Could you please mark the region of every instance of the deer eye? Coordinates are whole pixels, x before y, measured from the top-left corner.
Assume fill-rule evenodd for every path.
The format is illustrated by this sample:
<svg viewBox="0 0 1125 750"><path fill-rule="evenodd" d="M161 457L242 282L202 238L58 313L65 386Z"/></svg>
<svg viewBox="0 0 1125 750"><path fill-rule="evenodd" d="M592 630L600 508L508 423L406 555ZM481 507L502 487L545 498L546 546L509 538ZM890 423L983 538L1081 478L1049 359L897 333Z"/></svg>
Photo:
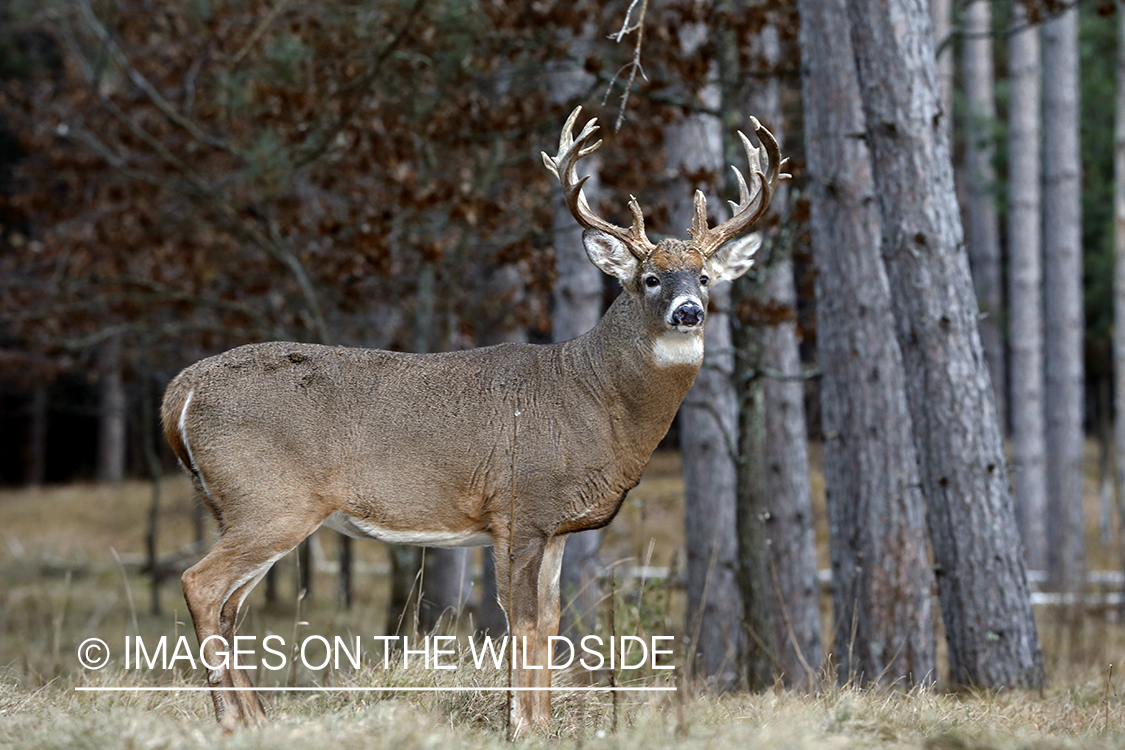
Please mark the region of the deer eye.
<svg viewBox="0 0 1125 750"><path fill-rule="evenodd" d="M649 275L644 278L644 284L649 288L656 288L660 286L660 281L658 277L654 275Z"/></svg>
<svg viewBox="0 0 1125 750"><path fill-rule="evenodd" d="M700 286L705 287L709 284L710 278L706 275L702 275L699 280Z"/></svg>

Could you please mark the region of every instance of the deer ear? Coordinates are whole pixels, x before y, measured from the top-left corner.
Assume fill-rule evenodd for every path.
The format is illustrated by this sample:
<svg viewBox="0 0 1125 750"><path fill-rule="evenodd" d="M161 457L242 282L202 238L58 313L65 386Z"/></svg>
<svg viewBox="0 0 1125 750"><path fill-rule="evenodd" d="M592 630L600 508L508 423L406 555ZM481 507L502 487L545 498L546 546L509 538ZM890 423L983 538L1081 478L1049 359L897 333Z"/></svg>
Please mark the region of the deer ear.
<svg viewBox="0 0 1125 750"><path fill-rule="evenodd" d="M583 233L583 241L588 257L602 271L623 281L628 280L636 273L638 266L637 259L624 243L604 232L594 229L586 229Z"/></svg>
<svg viewBox="0 0 1125 750"><path fill-rule="evenodd" d="M710 275L714 281L736 279L750 269L762 242L761 234L756 232L727 242L706 262Z"/></svg>

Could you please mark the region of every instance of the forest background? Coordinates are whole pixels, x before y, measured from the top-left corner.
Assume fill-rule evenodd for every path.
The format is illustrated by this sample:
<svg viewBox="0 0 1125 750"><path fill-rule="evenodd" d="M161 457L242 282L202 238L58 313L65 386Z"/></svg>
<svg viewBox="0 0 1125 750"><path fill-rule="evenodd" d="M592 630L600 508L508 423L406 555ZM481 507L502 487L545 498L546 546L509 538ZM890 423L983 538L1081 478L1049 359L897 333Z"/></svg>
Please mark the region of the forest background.
<svg viewBox="0 0 1125 750"><path fill-rule="evenodd" d="M74 2L7 5L0 61L0 242L0 480L13 487L150 478L147 514L127 521L145 540L134 567L151 581L154 618L175 599L174 576L205 550L206 529L183 487L161 494L161 477L174 466L154 422L161 389L185 364L248 341L284 339L429 352L515 341L566 340L590 328L618 290L584 259L576 229L540 161L575 105L601 121L604 141L586 187L602 214L620 220L629 194L637 194L656 233L686 228L692 189L731 197L728 164L743 165L733 133L755 115L781 139L794 178L775 200L758 271L715 300L708 327L708 361L665 447L682 451L682 531L652 577L678 592L672 618L692 642L690 674L711 690L779 685L813 689L829 672L847 684L1000 688L1045 684L1040 630L1081 651L1087 602L1109 623L1108 599L1088 575L1090 557L1121 569L1119 552L1088 554L1088 536L1116 551L1121 498L1115 397L1125 285L1115 253L1115 155L1125 151L1117 3L891 3L908 32L888 39L879 14L857 2L452 3L435 0L372 3ZM444 614L472 613L472 629L504 627L488 592L489 556L395 548L385 557L389 591L378 599L389 632L411 607L424 630ZM568 543L569 630L604 627L609 549L595 533ZM341 608L354 606L356 554L346 540L304 547L297 588L312 600L317 570L331 568ZM913 248L922 278L896 260L899 237L923 215L930 243ZM879 87L926 99L930 122L880 96ZM1057 621L1032 608L1033 593L1056 593L1066 605ZM895 154L925 154L922 179L909 180ZM12 633L35 627L27 612L5 619ZM917 185L918 204L897 203L901 184ZM950 353L925 337L952 328ZM271 576L266 606L287 606ZM16 586L5 593L9 613L23 606ZM833 583L822 597L817 554ZM652 569L644 544L626 551ZM931 307L921 289L943 290ZM944 386L926 373L955 373Z"/></svg>

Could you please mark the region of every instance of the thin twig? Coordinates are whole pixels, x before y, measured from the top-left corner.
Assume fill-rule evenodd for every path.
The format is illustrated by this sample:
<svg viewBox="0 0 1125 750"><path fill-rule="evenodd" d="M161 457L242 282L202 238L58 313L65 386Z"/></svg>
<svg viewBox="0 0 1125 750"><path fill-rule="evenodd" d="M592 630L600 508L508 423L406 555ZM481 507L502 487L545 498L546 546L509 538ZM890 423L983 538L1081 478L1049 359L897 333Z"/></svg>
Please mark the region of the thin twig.
<svg viewBox="0 0 1125 750"><path fill-rule="evenodd" d="M176 110L156 89L135 66L94 14L88 0L80 0L78 4L86 24L124 70L130 79L168 119L188 132L196 140L242 159L240 152L225 141L203 132L196 124Z"/></svg>
<svg viewBox="0 0 1125 750"><path fill-rule="evenodd" d="M290 2L290 0L279 0L276 4L254 30L246 41L233 58L231 64L232 68L237 67L248 52Z"/></svg>
<svg viewBox="0 0 1125 750"><path fill-rule="evenodd" d="M767 549L767 556L774 589L786 629L788 638L799 661L806 671L809 693L813 692L815 686L814 681L815 673L811 666L806 659L793 627L792 623L781 587L775 561Z"/></svg>
<svg viewBox="0 0 1125 750"><path fill-rule="evenodd" d="M627 66L629 73L621 98L621 102L614 128L615 133L619 131L623 123L628 100L638 72L647 81L641 62L641 52L643 41L643 28L649 0L640 0L641 6L636 23L630 26L629 21L637 0L634 0L628 9L621 29L614 35L609 37L619 43L626 35L635 30L637 34L632 60ZM606 98L612 89L613 83L620 74L620 70L607 88Z"/></svg>

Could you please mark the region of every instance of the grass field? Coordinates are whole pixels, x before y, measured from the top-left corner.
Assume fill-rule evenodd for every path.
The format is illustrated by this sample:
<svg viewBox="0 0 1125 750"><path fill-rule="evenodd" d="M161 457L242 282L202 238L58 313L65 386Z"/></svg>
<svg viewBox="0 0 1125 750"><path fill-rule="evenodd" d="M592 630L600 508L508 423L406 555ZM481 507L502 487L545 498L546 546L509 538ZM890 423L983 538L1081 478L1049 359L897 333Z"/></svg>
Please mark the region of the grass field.
<svg viewBox="0 0 1125 750"><path fill-rule="evenodd" d="M200 687L203 671L126 669L120 652L126 636L194 638L177 581L169 581L160 592L161 614L151 614L150 583L139 571L150 492L149 484L137 482L118 486L80 485L0 492L0 747L167 748L236 747L495 747L505 745L503 692L393 692L401 686L500 687L506 683L501 669L473 669L462 652L456 671L436 672L366 659L360 670L293 668L253 677L258 684L380 688L379 692L273 693L266 698L272 721L265 727L222 735L213 721L209 697L199 692L91 693L77 687ZM608 694L557 693L551 735L519 739L516 744L531 746L618 747L921 748L1125 747L1125 629L1114 612L1091 611L1078 629L1063 626L1050 609L1036 610L1051 682L1043 691L947 694L936 691L862 691L824 678L813 695L774 690L763 694L708 695L661 672L637 670L630 685L676 685L675 692L620 694L616 707ZM347 613L336 607L330 564L318 572L312 600L296 601L292 563L283 560L279 602L267 607L261 587L251 598L239 634L276 635L290 645L309 633L345 637L382 635L386 614L386 557L382 545L357 543L358 569L355 606ZM604 552L606 560L682 568L682 492L676 455L660 454L607 533ZM656 580L643 591L622 592L617 610L621 632L676 635L683 634L682 595L672 586ZM192 496L185 480L170 476L163 484L160 549L165 555L192 542ZM1092 476L1087 490L1091 568L1120 569L1119 538L1102 539L1097 529L1097 487ZM107 668L84 671L77 659L77 646L89 637L102 638L116 653ZM827 564L821 480L815 477L821 568ZM320 555L329 562L335 551L332 535L317 539ZM556 677L556 684L583 684L584 674L571 670ZM460 622L452 632L467 632L471 623Z"/></svg>

